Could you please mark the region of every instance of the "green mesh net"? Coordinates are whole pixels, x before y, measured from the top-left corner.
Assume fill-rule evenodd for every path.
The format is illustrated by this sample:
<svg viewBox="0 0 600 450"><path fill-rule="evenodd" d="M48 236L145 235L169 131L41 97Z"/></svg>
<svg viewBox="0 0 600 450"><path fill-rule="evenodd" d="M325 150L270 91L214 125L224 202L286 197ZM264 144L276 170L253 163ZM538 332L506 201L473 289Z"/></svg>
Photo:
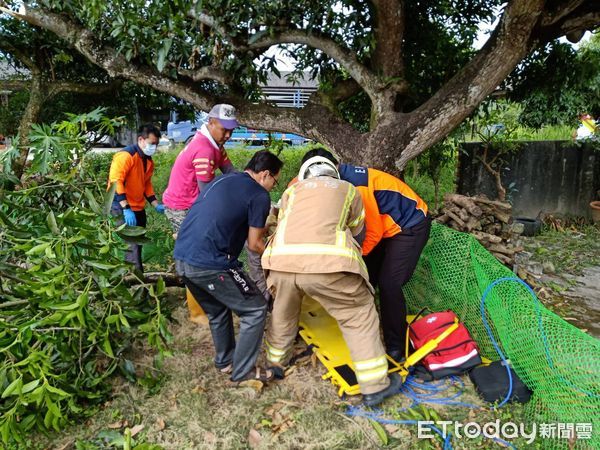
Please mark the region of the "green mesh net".
<svg viewBox="0 0 600 450"><path fill-rule="evenodd" d="M526 287L516 282L507 281L497 284L486 298L485 305L486 316L496 340L518 375L534 393L526 406L526 419L534 424L592 424L592 438L569 443L568 439L544 439L544 448L600 448L600 340L590 336L567 322L534 300ZM409 312L414 313L426 306L433 311L453 310L465 324L478 344L483 355L492 360L500 360L485 329L480 310L481 297L488 286L497 279L515 276L469 234L461 233L434 222L429 240L415 273L405 290Z"/></svg>

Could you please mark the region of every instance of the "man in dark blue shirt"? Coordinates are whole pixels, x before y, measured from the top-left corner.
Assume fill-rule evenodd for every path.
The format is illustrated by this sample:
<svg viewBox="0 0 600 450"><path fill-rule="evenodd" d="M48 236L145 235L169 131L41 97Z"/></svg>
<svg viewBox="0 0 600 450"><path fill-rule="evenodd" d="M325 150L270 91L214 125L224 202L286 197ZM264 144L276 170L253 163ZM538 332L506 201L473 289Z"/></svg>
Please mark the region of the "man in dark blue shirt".
<svg viewBox="0 0 600 450"><path fill-rule="evenodd" d="M241 267L238 258L247 239L249 250L262 254L264 250L264 229L270 206L269 192L277 183L283 163L273 154L267 151L260 151L255 153L243 172L223 175L209 184L198 197L181 225L175 245L174 256L178 273L183 277L184 283L207 314L216 351L215 364L222 373L231 373L232 382L253 379L267 381L273 378L273 371L260 369L255 366L262 339L267 309L267 301ZM239 338L236 346L233 324L232 311L240 318Z"/></svg>

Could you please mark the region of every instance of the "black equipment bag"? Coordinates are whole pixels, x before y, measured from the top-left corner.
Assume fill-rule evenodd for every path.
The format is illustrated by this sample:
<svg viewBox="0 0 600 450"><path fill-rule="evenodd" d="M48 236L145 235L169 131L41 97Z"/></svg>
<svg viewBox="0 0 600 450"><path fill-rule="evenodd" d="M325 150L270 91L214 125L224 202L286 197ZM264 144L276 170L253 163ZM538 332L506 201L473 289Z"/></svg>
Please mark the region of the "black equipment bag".
<svg viewBox="0 0 600 450"><path fill-rule="evenodd" d="M469 372L469 376L480 396L486 401L492 403L503 400L507 395L509 387L509 381L507 371L503 361L495 361L488 365L481 365L474 368ZM509 401L514 401L522 403L528 402L531 396L531 392L528 388L518 377L512 368L510 369L512 380L512 394Z"/></svg>

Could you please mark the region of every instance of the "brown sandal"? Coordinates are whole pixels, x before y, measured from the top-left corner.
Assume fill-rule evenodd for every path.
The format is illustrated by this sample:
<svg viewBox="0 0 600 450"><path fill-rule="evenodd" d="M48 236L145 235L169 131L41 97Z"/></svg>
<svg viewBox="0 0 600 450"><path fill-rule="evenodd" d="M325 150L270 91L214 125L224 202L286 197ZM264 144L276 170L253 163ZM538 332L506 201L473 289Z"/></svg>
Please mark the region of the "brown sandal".
<svg viewBox="0 0 600 450"><path fill-rule="evenodd" d="M238 380L235 380L235 382L241 382L251 380L255 380L263 382L261 383L266 383L273 380L275 376L273 370L269 369L264 369L257 366L254 371L248 372L245 376Z"/></svg>

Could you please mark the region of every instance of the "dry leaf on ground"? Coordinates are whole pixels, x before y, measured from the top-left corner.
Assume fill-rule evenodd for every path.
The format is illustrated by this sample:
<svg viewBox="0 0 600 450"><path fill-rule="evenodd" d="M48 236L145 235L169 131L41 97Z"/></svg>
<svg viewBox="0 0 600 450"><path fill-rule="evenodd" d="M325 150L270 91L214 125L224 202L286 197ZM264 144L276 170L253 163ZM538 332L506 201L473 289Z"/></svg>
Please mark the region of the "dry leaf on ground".
<svg viewBox="0 0 600 450"><path fill-rule="evenodd" d="M239 383L239 386L244 387L250 387L257 391L257 392L261 392L264 386L264 383L258 380L247 380Z"/></svg>
<svg viewBox="0 0 600 450"><path fill-rule="evenodd" d="M262 437L258 431L254 429L251 429L248 436L248 442L251 448L255 448L259 446L262 440Z"/></svg>
<svg viewBox="0 0 600 450"><path fill-rule="evenodd" d="M131 436L133 437L137 434L144 429L145 426L142 424L138 424L140 425L135 425L135 426L131 428Z"/></svg>
<svg viewBox="0 0 600 450"><path fill-rule="evenodd" d="M155 424L155 428L157 431L161 431L165 429L166 425L164 420L162 418L158 418Z"/></svg>

